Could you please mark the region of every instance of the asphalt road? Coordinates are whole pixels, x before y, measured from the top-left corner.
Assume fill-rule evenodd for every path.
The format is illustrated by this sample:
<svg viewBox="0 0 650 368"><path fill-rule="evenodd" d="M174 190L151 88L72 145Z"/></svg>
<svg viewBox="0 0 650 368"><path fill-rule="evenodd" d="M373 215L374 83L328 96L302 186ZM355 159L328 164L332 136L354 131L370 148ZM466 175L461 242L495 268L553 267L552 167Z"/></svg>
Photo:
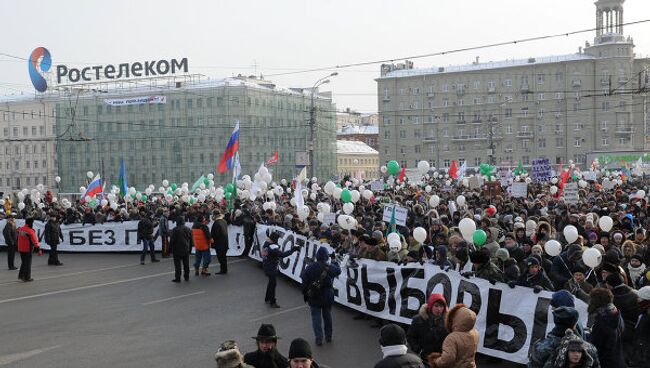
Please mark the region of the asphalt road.
<svg viewBox="0 0 650 368"><path fill-rule="evenodd" d="M155 264L140 265L138 254L61 254L62 267L47 266L47 256L34 257L32 275L34 282L26 283L17 280L17 271L6 270L6 252L0 254L0 367L85 367L105 368L128 367L215 367L213 355L220 342L235 338L243 352L255 350L254 336L261 323L274 323L280 337L279 350L286 355L291 339L301 336L313 343L309 313L296 284L282 277L278 284L277 295L281 309L271 309L263 302L266 280L258 264L249 259L230 259L229 275L224 276L196 277L192 274L190 282L171 283L173 266L169 258ZM378 341L378 329L370 327L370 321L353 321L354 311L338 306L334 310L334 342L321 347L313 347L316 360L332 368L357 367L372 367L381 357ZM509 363L480 358L479 367L515 367Z"/></svg>

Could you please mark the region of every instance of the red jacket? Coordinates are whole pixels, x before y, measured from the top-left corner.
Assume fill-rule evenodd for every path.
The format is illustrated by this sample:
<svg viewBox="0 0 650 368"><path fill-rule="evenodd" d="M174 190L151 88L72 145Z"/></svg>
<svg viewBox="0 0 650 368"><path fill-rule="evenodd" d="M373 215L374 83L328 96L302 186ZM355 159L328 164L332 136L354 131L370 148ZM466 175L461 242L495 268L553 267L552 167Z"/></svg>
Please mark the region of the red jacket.
<svg viewBox="0 0 650 368"><path fill-rule="evenodd" d="M26 225L24 225L17 230L18 238L18 251L23 253L30 252L35 248L39 248L39 243L38 238L35 231L31 228Z"/></svg>

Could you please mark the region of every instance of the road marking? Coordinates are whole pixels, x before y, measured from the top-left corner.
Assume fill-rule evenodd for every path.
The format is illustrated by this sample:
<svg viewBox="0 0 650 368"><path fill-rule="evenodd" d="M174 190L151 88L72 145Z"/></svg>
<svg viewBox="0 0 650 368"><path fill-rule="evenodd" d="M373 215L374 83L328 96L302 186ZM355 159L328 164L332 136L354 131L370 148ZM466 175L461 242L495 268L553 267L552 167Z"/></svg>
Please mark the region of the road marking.
<svg viewBox="0 0 650 368"><path fill-rule="evenodd" d="M164 302L183 298L196 295L204 294L205 292L206 291L202 291L198 292L182 295L177 296L158 300L150 301L151 302L142 303L142 306L145 306Z"/></svg>
<svg viewBox="0 0 650 368"><path fill-rule="evenodd" d="M39 349L37 349L24 352L5 355L0 357L0 366L9 364L35 356L60 347L60 345L53 346Z"/></svg>
<svg viewBox="0 0 650 368"><path fill-rule="evenodd" d="M172 274L174 272L164 272L150 275L127 279L114 281L105 283L95 284L79 287L37 294L14 298L2 300L0 300L0 304L2 304L31 299L47 296L62 294L67 293L84 290L92 289L101 287L114 285L136 281Z"/></svg>
<svg viewBox="0 0 650 368"><path fill-rule="evenodd" d="M275 313L269 314L252 320L249 322L255 322L267 319L273 317L281 315L287 313L299 310L307 307L307 305L301 305L303 306L299 306Z"/></svg>
<svg viewBox="0 0 650 368"><path fill-rule="evenodd" d="M81 271L74 272L52 276L46 277L40 277L36 280L42 281L40 280L47 280L61 278L70 276L74 276L82 274L113 270L125 268L130 267L141 267L140 263L136 265L134 264L130 264L128 265L114 266L110 267ZM15 281L0 283L0 286L5 285L11 285L17 283L22 283L22 281Z"/></svg>

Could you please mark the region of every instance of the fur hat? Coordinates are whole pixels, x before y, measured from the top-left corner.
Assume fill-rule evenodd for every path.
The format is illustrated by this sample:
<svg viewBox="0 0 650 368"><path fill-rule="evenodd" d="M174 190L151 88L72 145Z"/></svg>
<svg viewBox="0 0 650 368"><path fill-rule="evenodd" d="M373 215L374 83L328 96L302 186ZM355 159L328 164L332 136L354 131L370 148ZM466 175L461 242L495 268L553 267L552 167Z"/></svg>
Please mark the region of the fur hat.
<svg viewBox="0 0 650 368"><path fill-rule="evenodd" d="M505 261L510 258L510 256L508 250L504 248L500 248L496 250L496 258L500 259L501 261Z"/></svg>
<svg viewBox="0 0 650 368"><path fill-rule="evenodd" d="M571 307L559 307L553 311L553 319L556 327L573 328L577 323L579 318L579 314L575 308Z"/></svg>
<svg viewBox="0 0 650 368"><path fill-rule="evenodd" d="M227 340L221 344L214 356L218 368L239 368L243 367L243 358L241 353L237 344L234 340Z"/></svg>
<svg viewBox="0 0 650 368"><path fill-rule="evenodd" d="M382 327L380 331L380 337L379 342L381 346L406 345L406 336L405 332L401 327L396 324L391 323Z"/></svg>
<svg viewBox="0 0 650 368"><path fill-rule="evenodd" d="M613 295L611 291L605 288L596 288L591 291L589 303L588 308L588 312L590 313L601 307L605 306L613 302Z"/></svg>

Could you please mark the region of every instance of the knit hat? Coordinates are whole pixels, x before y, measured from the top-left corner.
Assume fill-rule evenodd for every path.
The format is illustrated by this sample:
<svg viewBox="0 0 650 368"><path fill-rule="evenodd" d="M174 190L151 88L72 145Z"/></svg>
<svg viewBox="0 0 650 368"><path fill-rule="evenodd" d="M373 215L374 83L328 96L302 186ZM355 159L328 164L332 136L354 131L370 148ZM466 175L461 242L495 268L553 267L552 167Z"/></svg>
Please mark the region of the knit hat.
<svg viewBox="0 0 650 368"><path fill-rule="evenodd" d="M605 281L606 284L611 286L615 288L616 287L623 284L623 282L619 274L615 273L610 273L612 274L608 275Z"/></svg>
<svg viewBox="0 0 650 368"><path fill-rule="evenodd" d="M496 258L501 259L499 260L504 261L510 258L510 256L508 250L504 248L498 248L496 252Z"/></svg>
<svg viewBox="0 0 650 368"><path fill-rule="evenodd" d="M532 256L526 259L526 261L527 267L536 266L540 266L540 261L535 257Z"/></svg>
<svg viewBox="0 0 650 368"><path fill-rule="evenodd" d="M559 307L553 311L553 317L554 323L556 327L567 328L571 328L577 324L579 318L579 314L575 308L571 307Z"/></svg>
<svg viewBox="0 0 650 368"><path fill-rule="evenodd" d="M311 347L306 340L301 338L297 338L292 341L290 346L289 351L288 359L301 358L306 358L313 359Z"/></svg>
<svg viewBox="0 0 650 368"><path fill-rule="evenodd" d="M641 300L646 301L650 301L650 286L645 286L638 290L638 295Z"/></svg>
<svg viewBox="0 0 650 368"><path fill-rule="evenodd" d="M618 266L614 264L606 262L603 262L602 269L602 270L615 274L619 272Z"/></svg>
<svg viewBox="0 0 650 368"><path fill-rule="evenodd" d="M573 296L566 290L561 290L553 293L551 298L550 305L555 308L564 307L575 307Z"/></svg>
<svg viewBox="0 0 650 368"><path fill-rule="evenodd" d="M431 294L427 302L427 310L430 312L432 309L433 305L437 302L438 302L444 305L444 310L446 313L447 309L447 304L445 299L443 295L441 294L434 293L432 294Z"/></svg>
<svg viewBox="0 0 650 368"><path fill-rule="evenodd" d="M243 358L241 353L237 344L234 340L227 340L220 345L217 351L214 356L217 364L217 368L238 368L242 366L243 362Z"/></svg>
<svg viewBox="0 0 650 368"><path fill-rule="evenodd" d="M329 253L327 249L323 246L321 247L319 247L316 254L316 260L319 261L327 261L327 260L329 257Z"/></svg>
<svg viewBox="0 0 650 368"><path fill-rule="evenodd" d="M382 327L380 331L380 337L379 342L381 346L406 345L406 335L404 330L399 326L395 324L391 323Z"/></svg>
<svg viewBox="0 0 650 368"><path fill-rule="evenodd" d="M579 272L580 273L586 274L587 270L586 270L585 266L584 266L580 264L576 264L571 268L571 272L574 274Z"/></svg>

